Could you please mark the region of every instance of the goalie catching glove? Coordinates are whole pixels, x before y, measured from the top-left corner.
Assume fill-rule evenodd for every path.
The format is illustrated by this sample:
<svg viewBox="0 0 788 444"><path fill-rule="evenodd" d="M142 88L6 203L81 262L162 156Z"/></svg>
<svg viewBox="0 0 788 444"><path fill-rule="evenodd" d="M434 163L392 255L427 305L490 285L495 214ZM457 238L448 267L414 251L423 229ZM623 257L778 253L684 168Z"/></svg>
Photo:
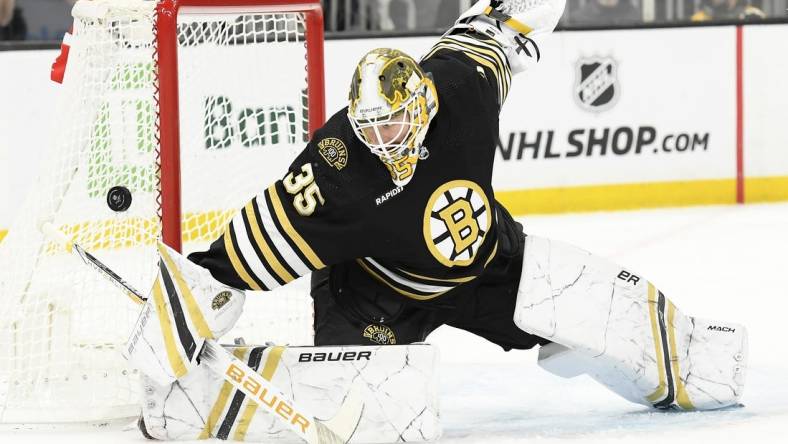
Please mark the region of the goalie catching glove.
<svg viewBox="0 0 788 444"><path fill-rule="evenodd" d="M480 0L462 14L447 34L453 34L460 30L466 29L484 34L498 42L506 53L513 75L522 72L532 65L538 62L541 56L539 46L543 37L553 32L564 11L566 0Z"/></svg>
<svg viewBox="0 0 788 444"><path fill-rule="evenodd" d="M123 354L132 365L160 385L167 385L187 374L197 363L197 359L206 339L217 339L226 333L234 326L241 314L245 298L244 292L222 284L215 280L207 270L195 264L163 244L159 243L159 272L150 294L137 321Z"/></svg>

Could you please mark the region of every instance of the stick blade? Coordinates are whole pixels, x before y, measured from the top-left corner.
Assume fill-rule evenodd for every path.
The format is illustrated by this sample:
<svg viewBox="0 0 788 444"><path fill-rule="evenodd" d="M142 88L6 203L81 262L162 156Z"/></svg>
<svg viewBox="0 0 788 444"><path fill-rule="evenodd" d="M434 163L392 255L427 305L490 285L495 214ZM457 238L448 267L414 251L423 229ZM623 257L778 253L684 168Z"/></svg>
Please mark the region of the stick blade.
<svg viewBox="0 0 788 444"><path fill-rule="evenodd" d="M332 418L324 421L316 421L320 444L346 444L354 434L360 422L363 412L364 406L362 388L356 380L351 387L336 415Z"/></svg>

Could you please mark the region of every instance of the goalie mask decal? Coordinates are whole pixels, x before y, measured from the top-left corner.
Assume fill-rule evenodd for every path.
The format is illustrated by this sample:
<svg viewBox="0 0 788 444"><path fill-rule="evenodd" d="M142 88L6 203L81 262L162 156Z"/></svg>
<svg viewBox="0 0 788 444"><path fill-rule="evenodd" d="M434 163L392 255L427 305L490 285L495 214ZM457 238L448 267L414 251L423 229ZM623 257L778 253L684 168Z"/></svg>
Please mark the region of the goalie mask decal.
<svg viewBox="0 0 788 444"><path fill-rule="evenodd" d="M357 65L351 85L349 97L348 118L358 139L386 165L394 185L404 186L412 180L418 160L426 159L424 143L431 121L438 112L437 92L430 73L424 72L415 59L398 50L386 48L380 48L368 52Z"/></svg>
<svg viewBox="0 0 788 444"><path fill-rule="evenodd" d="M474 182L463 180L456 180L444 184L437 188L430 198L424 212L423 231L425 241L429 250L438 262L448 267L471 265L492 224L492 216L489 201L481 187Z"/></svg>

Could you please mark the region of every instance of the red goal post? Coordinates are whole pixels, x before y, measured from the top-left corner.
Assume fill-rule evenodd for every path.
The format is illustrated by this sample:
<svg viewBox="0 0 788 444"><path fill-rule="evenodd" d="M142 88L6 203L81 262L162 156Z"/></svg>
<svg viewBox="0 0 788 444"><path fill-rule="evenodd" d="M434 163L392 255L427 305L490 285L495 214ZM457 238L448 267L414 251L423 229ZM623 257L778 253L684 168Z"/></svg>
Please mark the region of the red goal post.
<svg viewBox="0 0 788 444"><path fill-rule="evenodd" d="M160 123L159 134L162 175L161 180L161 192L164 197L162 203L162 236L165 243L180 252L182 248L181 212L180 155L178 81L177 15L182 8L205 8L240 9L251 6L258 12L298 12L304 14L306 22L307 74L309 113L309 137L325 122L324 48L324 25L322 9L319 1L284 0L163 0L156 7L156 36L158 56L159 105Z"/></svg>

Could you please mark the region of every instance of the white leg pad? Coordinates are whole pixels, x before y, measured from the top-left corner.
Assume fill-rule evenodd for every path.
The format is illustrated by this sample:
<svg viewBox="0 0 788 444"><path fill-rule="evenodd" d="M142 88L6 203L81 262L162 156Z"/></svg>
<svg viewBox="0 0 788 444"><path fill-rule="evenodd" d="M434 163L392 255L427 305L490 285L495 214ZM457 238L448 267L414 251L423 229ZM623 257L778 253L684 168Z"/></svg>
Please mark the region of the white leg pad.
<svg viewBox="0 0 788 444"><path fill-rule="evenodd" d="M591 358L588 358L583 355L557 343L549 343L539 348L538 357L538 365L547 371L563 378L573 378L588 373Z"/></svg>
<svg viewBox="0 0 788 444"><path fill-rule="evenodd" d="M436 368L438 349L427 344L385 346L289 347L224 346L228 350L282 390L284 394L316 418L329 421L339 416L346 404L362 403L361 415L348 443L434 442L441 436ZM282 418L276 418L267 408L259 408L243 394L213 372L201 365L174 383L162 387L143 374L142 380L144 396L142 410L147 432L158 440L198 440L212 438L251 442L300 442L299 438L287 428L280 419L289 417L293 409L275 409ZM259 399L270 405L276 402L277 397L263 393Z"/></svg>
<svg viewBox="0 0 788 444"><path fill-rule="evenodd" d="M609 261L594 256L576 247L536 236L527 236L524 261L514 321L521 329L564 346L569 350L552 346L540 354L540 366L566 378L585 372L631 402L662 408L677 407L688 410L720 408L737 404L743 390L747 353L747 331L742 325L691 318L684 315L649 282Z"/></svg>

